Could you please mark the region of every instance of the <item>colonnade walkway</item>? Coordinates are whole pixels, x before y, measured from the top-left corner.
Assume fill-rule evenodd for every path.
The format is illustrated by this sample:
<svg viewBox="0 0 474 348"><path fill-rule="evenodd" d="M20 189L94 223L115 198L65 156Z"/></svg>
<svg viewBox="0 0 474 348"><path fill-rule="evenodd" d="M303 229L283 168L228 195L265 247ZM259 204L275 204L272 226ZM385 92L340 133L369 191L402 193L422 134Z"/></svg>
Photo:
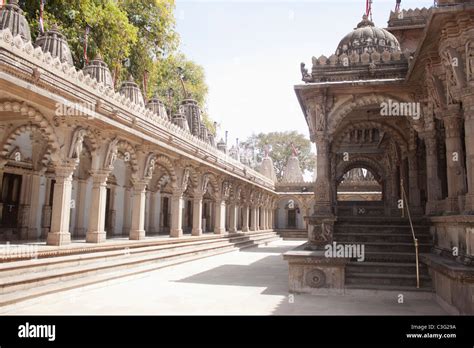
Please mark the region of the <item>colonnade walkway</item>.
<svg viewBox="0 0 474 348"><path fill-rule="evenodd" d="M281 255L304 241L286 241L278 240L267 244L184 263L133 276L39 297L29 301L20 303L11 308L0 309L6 315L68 315L127 315L134 314L157 315L323 315L447 315L433 299L409 294L405 294L404 303L398 303L398 296L394 293L355 292L344 295L292 295L288 293L288 265Z"/></svg>

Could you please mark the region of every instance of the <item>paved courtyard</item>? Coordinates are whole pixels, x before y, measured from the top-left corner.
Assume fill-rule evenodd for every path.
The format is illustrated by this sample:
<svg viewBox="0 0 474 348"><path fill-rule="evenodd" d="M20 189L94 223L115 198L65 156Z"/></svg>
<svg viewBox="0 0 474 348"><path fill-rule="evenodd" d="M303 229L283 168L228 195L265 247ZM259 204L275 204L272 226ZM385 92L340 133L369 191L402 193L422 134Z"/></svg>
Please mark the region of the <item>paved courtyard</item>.
<svg viewBox="0 0 474 348"><path fill-rule="evenodd" d="M102 284L45 296L32 303L10 310L7 314L31 314L124 315L136 314L155 315L228 315L377 315L381 314L396 315L440 315L447 314L431 299L411 299L407 295L403 304L399 304L396 295L351 294L346 296L326 295L311 296L301 295L289 296L287 278L288 267L281 254L301 243L296 241L277 241L264 246L220 255L182 264L148 273L142 276L133 278L123 278L112 283Z"/></svg>

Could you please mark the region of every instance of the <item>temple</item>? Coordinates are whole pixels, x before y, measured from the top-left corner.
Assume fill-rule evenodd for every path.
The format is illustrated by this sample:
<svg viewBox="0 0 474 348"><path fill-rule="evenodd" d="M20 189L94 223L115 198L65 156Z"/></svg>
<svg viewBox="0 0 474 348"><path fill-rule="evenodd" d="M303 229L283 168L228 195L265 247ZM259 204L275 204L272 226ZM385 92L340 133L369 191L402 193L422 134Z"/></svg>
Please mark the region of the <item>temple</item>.
<svg viewBox="0 0 474 348"><path fill-rule="evenodd" d="M174 111L157 96L147 99L132 75L115 88L111 72L99 54L81 70L75 68L66 37L54 25L33 42L29 26L17 0L0 7L0 241L11 246L33 245L40 248L35 261L7 254L2 273L0 306L62 290L69 282L95 276L93 283L118 278L112 271L147 272L159 263L169 265L276 241L281 237L301 240L300 246L283 254L289 265L289 292L294 293L345 293L355 289L435 295L439 304L449 313L474 314L474 4L470 1L439 0L435 8L392 11L385 29L376 26L367 16L354 20L355 28L334 45L334 55L313 57L310 68L300 63L302 82L293 87L318 155L313 179L306 181L295 147L278 179L269 150L258 162L250 144L231 145L206 126L197 101L187 96ZM364 261L353 257L328 257L325 251L333 242L352 248L365 247Z"/></svg>
<svg viewBox="0 0 474 348"><path fill-rule="evenodd" d="M454 312L473 313L474 207L474 35L474 4L470 1L440 1L435 8L391 12L386 30L378 27L365 16L337 45L333 55L313 57L311 70L302 62L300 66L303 83L295 86L295 92L308 125L311 139L317 146L317 176L314 186L314 212L305 216L308 227L308 243L284 255L290 264L290 287L293 291L313 293L330 290L342 292L346 289L418 290L435 288L437 301ZM365 262L358 262L353 259L329 259L324 256L324 247L332 242L355 245L365 244Z"/></svg>

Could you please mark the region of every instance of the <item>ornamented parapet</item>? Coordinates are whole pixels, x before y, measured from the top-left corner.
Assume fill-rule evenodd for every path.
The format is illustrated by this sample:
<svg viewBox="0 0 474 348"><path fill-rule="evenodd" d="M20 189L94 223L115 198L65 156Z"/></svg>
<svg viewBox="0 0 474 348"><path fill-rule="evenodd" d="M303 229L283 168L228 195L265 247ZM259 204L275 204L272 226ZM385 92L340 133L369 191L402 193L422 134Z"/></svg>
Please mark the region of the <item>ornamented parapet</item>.
<svg viewBox="0 0 474 348"><path fill-rule="evenodd" d="M403 26L425 25L431 13L431 9L425 8L417 8L415 9L402 10L398 12L391 11L388 23L388 28Z"/></svg>
<svg viewBox="0 0 474 348"><path fill-rule="evenodd" d="M403 78L406 74L408 70L408 63L411 53L407 51L403 53L399 51L392 52L386 51L380 53L376 51L370 54L366 52L359 54L354 52L349 56L345 54L338 56L334 54L328 58L323 55L318 58L314 57L312 59L313 66L311 75L302 71L302 79L306 82L316 82L339 81L354 80L372 78Z"/></svg>
<svg viewBox="0 0 474 348"><path fill-rule="evenodd" d="M193 154L197 152L204 158L213 158L217 166L228 168L233 168L234 173L253 180L255 184L273 189L275 183L254 170L231 158L206 142L197 137L147 108L141 103L137 104L128 97L117 92L112 88L105 85L89 75L71 65L67 61L61 62L60 57L53 57L50 52L43 52L41 47L34 47L31 42L25 42L20 35L13 36L8 28L0 31L0 60L3 71L11 71L20 75L36 74L38 81L47 76L48 80L67 84L101 103L101 110L107 110L115 117L120 118L121 122L135 125L138 129L145 128L154 131L156 139L178 139L186 148L193 149ZM15 66L8 65L7 61L16 61ZM94 117L94 111L89 111L88 117ZM57 88L52 83L49 88Z"/></svg>

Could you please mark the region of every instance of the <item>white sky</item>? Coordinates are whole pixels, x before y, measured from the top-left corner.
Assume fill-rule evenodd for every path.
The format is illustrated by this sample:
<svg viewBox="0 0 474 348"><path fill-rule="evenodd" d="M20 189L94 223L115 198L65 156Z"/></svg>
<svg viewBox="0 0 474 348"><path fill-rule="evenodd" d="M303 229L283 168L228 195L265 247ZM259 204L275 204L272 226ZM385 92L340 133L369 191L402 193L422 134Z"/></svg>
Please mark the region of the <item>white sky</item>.
<svg viewBox="0 0 474 348"><path fill-rule="evenodd" d="M208 107L211 118L221 124L219 132L222 137L225 130L229 130L229 143L235 143L235 138L244 139L253 133L290 130L296 130L308 136L308 129L293 89L293 85L301 83L300 62L305 62L307 68L311 70L311 56L329 55L334 52L341 38L351 31L360 21L365 9L365 0L334 0L278 1L262 0L258 1L242 0L225 1L177 0L176 8L177 30L181 37L181 49L188 57L204 67L209 88ZM390 11L395 8L395 0L373 0L373 21L377 26L386 27ZM415 1L402 0L402 8L430 7L434 1L423 0Z"/></svg>

